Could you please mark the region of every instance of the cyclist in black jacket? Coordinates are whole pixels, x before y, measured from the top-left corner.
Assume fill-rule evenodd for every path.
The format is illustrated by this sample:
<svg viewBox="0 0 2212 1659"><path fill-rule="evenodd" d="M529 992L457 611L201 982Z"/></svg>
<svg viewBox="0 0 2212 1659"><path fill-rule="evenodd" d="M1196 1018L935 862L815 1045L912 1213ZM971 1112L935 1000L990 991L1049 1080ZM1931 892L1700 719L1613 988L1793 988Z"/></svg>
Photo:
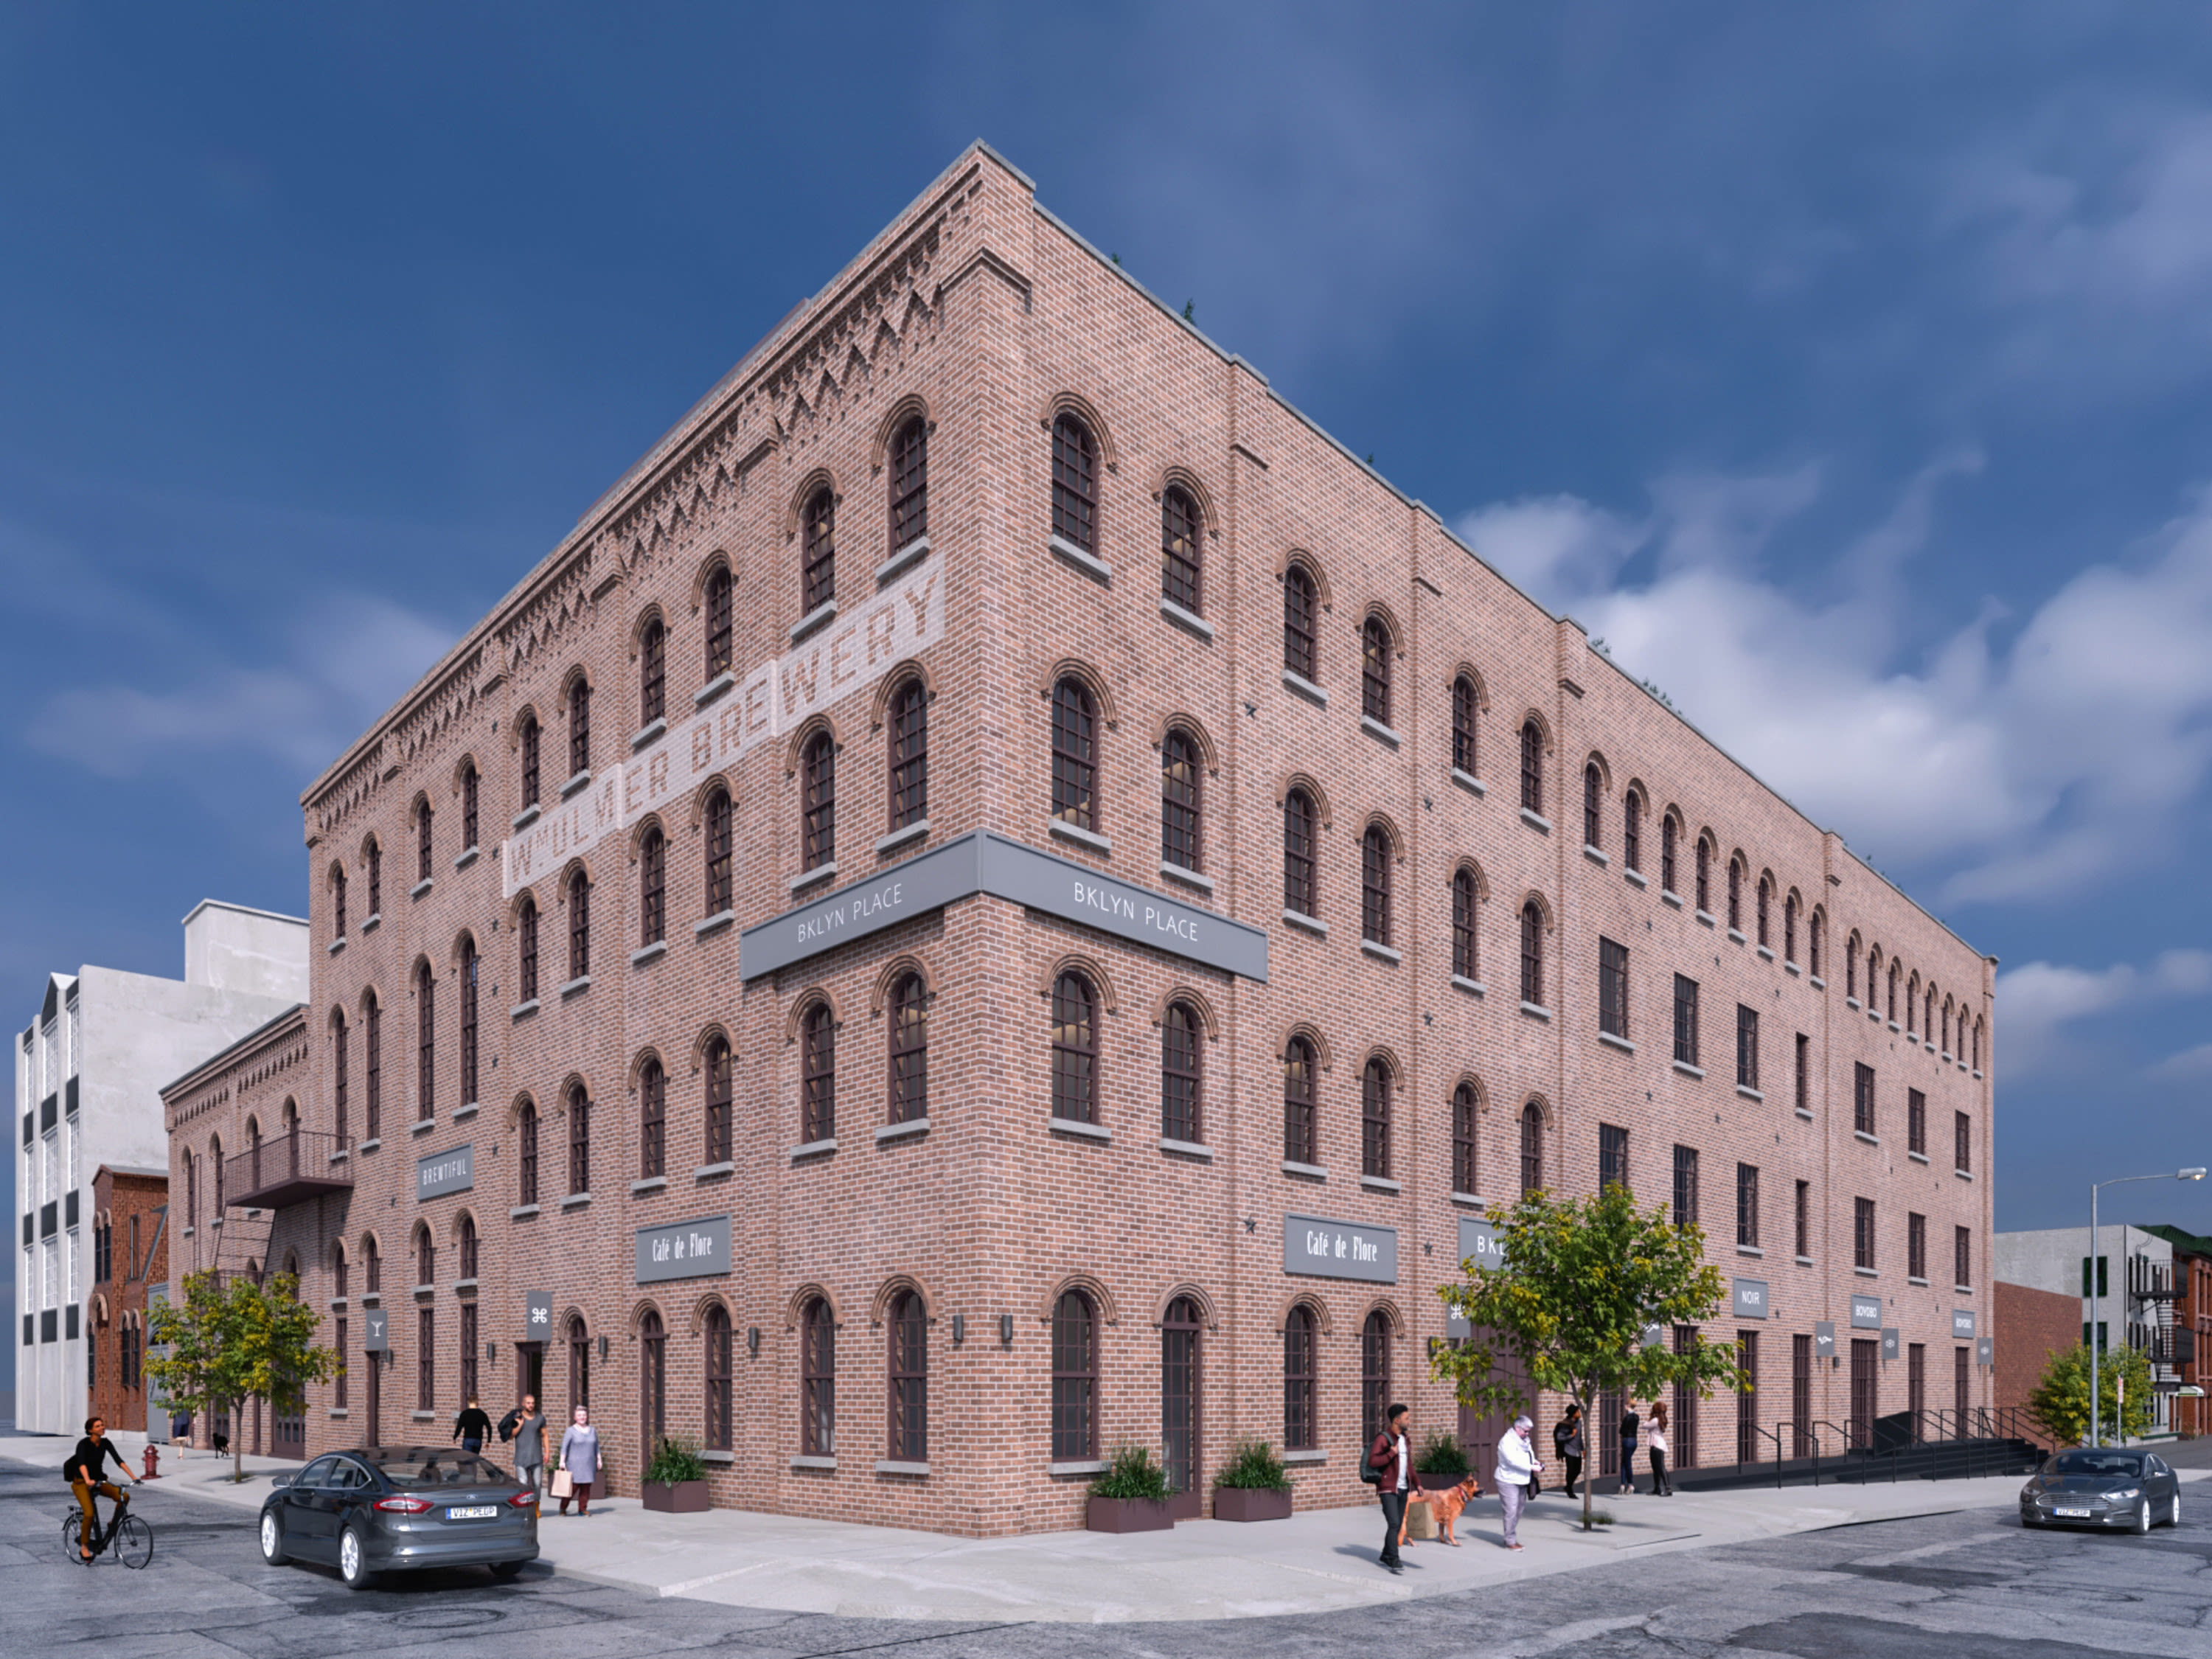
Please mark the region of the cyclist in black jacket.
<svg viewBox="0 0 2212 1659"><path fill-rule="evenodd" d="M96 1417L87 1419L84 1434L62 1470L83 1511L83 1529L80 1538L80 1558L89 1565L106 1542L106 1534L99 1529L94 1495L105 1495L116 1504L118 1517L129 1499L118 1486L102 1479L106 1463L111 1458L118 1470L134 1485L137 1483L119 1451L106 1439L104 1419Z"/></svg>

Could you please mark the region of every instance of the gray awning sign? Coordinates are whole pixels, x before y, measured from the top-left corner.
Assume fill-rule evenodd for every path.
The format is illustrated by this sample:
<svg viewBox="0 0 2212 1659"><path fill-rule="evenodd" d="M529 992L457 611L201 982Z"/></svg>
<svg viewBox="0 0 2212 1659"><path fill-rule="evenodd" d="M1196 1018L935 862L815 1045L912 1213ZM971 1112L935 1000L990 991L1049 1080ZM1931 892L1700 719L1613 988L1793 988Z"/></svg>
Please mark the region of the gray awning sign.
<svg viewBox="0 0 2212 1659"><path fill-rule="evenodd" d="M1977 1339L1977 1355L1978 1365L1985 1368L1993 1366L1993 1339L1986 1336Z"/></svg>
<svg viewBox="0 0 2212 1659"><path fill-rule="evenodd" d="M725 1213L696 1220L640 1229L636 1232L635 1282L642 1284L725 1274L731 1267L731 1220Z"/></svg>
<svg viewBox="0 0 2212 1659"><path fill-rule="evenodd" d="M381 1308L364 1309L364 1324L363 1349L368 1352L388 1352L388 1313Z"/></svg>
<svg viewBox="0 0 2212 1659"><path fill-rule="evenodd" d="M1397 1282L1397 1230L1292 1214L1285 1216L1284 1225L1284 1267L1286 1273L1381 1283Z"/></svg>
<svg viewBox="0 0 2212 1659"><path fill-rule="evenodd" d="M1954 1340L1972 1340L1977 1335L1977 1317L1975 1310L1969 1309L1954 1309L1952 1315L1952 1334Z"/></svg>
<svg viewBox="0 0 2212 1659"><path fill-rule="evenodd" d="M1881 1357L1885 1361L1896 1359L1899 1354L1899 1330L1896 1328L1884 1328L1881 1332Z"/></svg>
<svg viewBox="0 0 2212 1659"><path fill-rule="evenodd" d="M417 1176L417 1201L473 1188L472 1145L465 1145L449 1151L427 1155L418 1159Z"/></svg>
<svg viewBox="0 0 2212 1659"><path fill-rule="evenodd" d="M1836 1339L1834 1322L1822 1321L1815 1323L1814 1341L1815 1358L1835 1358Z"/></svg>
<svg viewBox="0 0 2212 1659"><path fill-rule="evenodd" d="M525 1341L550 1341L552 1333L552 1298L548 1292L532 1291L526 1292L526 1313Z"/></svg>
<svg viewBox="0 0 2212 1659"><path fill-rule="evenodd" d="M1855 1329L1880 1329L1882 1319L1882 1304L1880 1297L1853 1293L1850 1298L1850 1327Z"/></svg>
<svg viewBox="0 0 2212 1659"><path fill-rule="evenodd" d="M1736 1277L1733 1281L1733 1314L1735 1318L1765 1321L1770 1317L1769 1288L1767 1281Z"/></svg>
<svg viewBox="0 0 2212 1659"><path fill-rule="evenodd" d="M1476 1271L1493 1271L1504 1266L1505 1259L1504 1247L1496 1230L1486 1218L1463 1216L1459 1219L1458 1231L1459 1255L1463 1264L1471 1261Z"/></svg>

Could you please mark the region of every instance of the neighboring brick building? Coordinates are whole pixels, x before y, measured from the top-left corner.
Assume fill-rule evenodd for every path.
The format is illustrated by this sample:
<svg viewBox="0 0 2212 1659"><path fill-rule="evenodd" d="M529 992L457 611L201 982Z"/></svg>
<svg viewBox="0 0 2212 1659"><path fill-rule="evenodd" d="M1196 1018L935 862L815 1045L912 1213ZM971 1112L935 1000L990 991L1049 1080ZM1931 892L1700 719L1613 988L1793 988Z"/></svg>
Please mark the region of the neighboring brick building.
<svg viewBox="0 0 2212 1659"><path fill-rule="evenodd" d="M2081 1340L2080 1297L1999 1279L1993 1285L1994 1358L1993 1404L2001 1408L2025 1408L2052 1353L2076 1346ZM2016 1428L2045 1444L2051 1440L2023 1419ZM2009 1421L2003 1425L2009 1432L2017 1426Z"/></svg>
<svg viewBox="0 0 2212 1659"><path fill-rule="evenodd" d="M104 1417L110 1428L143 1431L147 1428L148 1394L143 1373L149 1288L167 1283L167 1170L101 1164L94 1178L88 1358L91 1413Z"/></svg>
<svg viewBox="0 0 2212 1659"><path fill-rule="evenodd" d="M2144 1230L2166 1239L2172 1247L2173 1289L2176 1292L2170 1328L2164 1334L2181 1387L2212 1390L2212 1238L2168 1225L2154 1224ZM2172 1428L2183 1433L2203 1434L2212 1431L2212 1401L2203 1395L2172 1401Z"/></svg>
<svg viewBox="0 0 2212 1659"><path fill-rule="evenodd" d="M1396 1395L1443 1427L1455 1410L1425 1363L1480 1206L1535 1185L1589 1192L1605 1160L1649 1199L1692 1201L1742 1297L1705 1334L1758 1337L1759 1424L1988 1401L1971 1338L1987 1336L1992 966L1357 460L1036 204L1029 181L978 145L716 386L443 661L305 792L316 975L295 1080L300 1182L228 1188L275 1214L266 1253L298 1255L312 1300L389 1336L376 1410L315 1397L308 1448L374 1436L440 1438L471 1381L501 1401L536 1376L556 1417L588 1392L621 1492L662 1428L707 1442L718 1504L990 1534L1076 1525L1088 1475L1117 1443L1150 1443L1197 1488L1248 1433L1290 1447L1302 1506L1356 1503L1364 1417ZM207 1096L173 1115L175 1169L242 1142L246 1106ZM1680 1443L1706 1463L1736 1456L1738 1406L1716 1399Z"/></svg>

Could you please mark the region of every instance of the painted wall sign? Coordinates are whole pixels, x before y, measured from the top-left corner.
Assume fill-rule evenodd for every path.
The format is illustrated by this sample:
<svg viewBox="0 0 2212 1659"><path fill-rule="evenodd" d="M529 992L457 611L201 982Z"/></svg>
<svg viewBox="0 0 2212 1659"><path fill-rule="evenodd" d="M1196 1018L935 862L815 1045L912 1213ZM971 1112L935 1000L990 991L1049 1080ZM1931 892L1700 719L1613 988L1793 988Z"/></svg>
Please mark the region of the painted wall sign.
<svg viewBox="0 0 2212 1659"><path fill-rule="evenodd" d="M744 931L739 940L740 976L749 981L975 894L989 894L1255 981L1267 978L1267 933L1178 898L1121 881L990 832L978 830Z"/></svg>
<svg viewBox="0 0 2212 1659"><path fill-rule="evenodd" d="M636 1233L635 1281L643 1284L722 1274L730 1271L732 1239L730 1218L726 1213L697 1220L641 1229Z"/></svg>
<svg viewBox="0 0 2212 1659"><path fill-rule="evenodd" d="M1392 1228L1352 1224L1293 1214L1284 1218L1284 1263L1285 1273L1382 1283L1397 1282L1397 1231Z"/></svg>
<svg viewBox="0 0 2212 1659"><path fill-rule="evenodd" d="M418 1159L417 1177L417 1201L473 1188L472 1145L465 1145L446 1152L428 1155Z"/></svg>
<svg viewBox="0 0 2212 1659"><path fill-rule="evenodd" d="M1881 1324L1882 1305L1879 1297L1855 1294L1850 1297L1850 1327L1855 1329L1879 1329Z"/></svg>
<svg viewBox="0 0 2212 1659"><path fill-rule="evenodd" d="M1832 1359L1836 1355L1836 1334L1833 1322L1816 1322L1814 1341L1815 1358Z"/></svg>
<svg viewBox="0 0 2212 1659"><path fill-rule="evenodd" d="M388 1352L388 1313L380 1307L363 1310L364 1329L363 1347L365 1352Z"/></svg>
<svg viewBox="0 0 2212 1659"><path fill-rule="evenodd" d="M830 622L787 653L761 665L713 703L553 808L501 845L502 890L507 897L645 814L694 789L711 772L729 767L753 748L793 731L809 716L878 681L888 670L941 640L945 624L943 562L929 556L913 571Z"/></svg>
<svg viewBox="0 0 2212 1659"><path fill-rule="evenodd" d="M1765 1321L1770 1317L1769 1288L1767 1281L1736 1277L1733 1281L1733 1315L1736 1318Z"/></svg>
<svg viewBox="0 0 2212 1659"><path fill-rule="evenodd" d="M525 1340L543 1342L551 1340L552 1299L548 1292L532 1291L526 1293L526 1309Z"/></svg>
<svg viewBox="0 0 2212 1659"><path fill-rule="evenodd" d="M1900 1354L1899 1328L1884 1328L1881 1332L1881 1358L1886 1361L1896 1359Z"/></svg>
<svg viewBox="0 0 2212 1659"><path fill-rule="evenodd" d="M1977 1316L1975 1310L1969 1309L1954 1309L1952 1315L1952 1334L1954 1340L1972 1340L1977 1335Z"/></svg>

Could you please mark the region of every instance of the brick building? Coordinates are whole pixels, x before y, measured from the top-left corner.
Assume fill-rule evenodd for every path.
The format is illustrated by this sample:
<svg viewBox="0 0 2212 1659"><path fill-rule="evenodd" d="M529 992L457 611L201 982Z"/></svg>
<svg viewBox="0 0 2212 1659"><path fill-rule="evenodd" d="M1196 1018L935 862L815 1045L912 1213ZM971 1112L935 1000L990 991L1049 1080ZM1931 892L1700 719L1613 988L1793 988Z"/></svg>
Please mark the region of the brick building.
<svg viewBox="0 0 2212 1659"><path fill-rule="evenodd" d="M1119 1443L1151 1444L1194 1496L1243 1434L1288 1447L1301 1505L1354 1503L1364 1419L1392 1395L1448 1428L1457 1411L1425 1364L1483 1206L1537 1185L1583 1193L1607 1172L1696 1210L1738 1295L1705 1338L1756 1337L1757 1425L1987 1401L1972 1340L1985 1334L1992 966L1551 616L1038 204L1029 181L979 144L725 377L428 676L305 792L315 977L295 1082L299 1177L228 1189L272 1217L263 1256L297 1254L310 1295L348 1322L349 1404L313 1401L307 1445L444 1431L467 1388L502 1401L533 1377L557 1415L587 1395L622 1492L663 1429L705 1443L720 1504L874 1518L978 1534L1075 1525L1088 1477ZM240 1099L176 1115L176 1168L248 1136ZM1703 1462L1760 1443L1723 1399L1678 1437ZM386 1343L370 1410L367 1340Z"/></svg>
<svg viewBox="0 0 2212 1659"><path fill-rule="evenodd" d="M2166 1224L2153 1224L2144 1230L2164 1238L2172 1248L2172 1289L2174 1292L2170 1328L2163 1334L2180 1389L2212 1389L2212 1238ZM2172 1423L2175 1431L2195 1435L2212 1431L2212 1411L2203 1393L2173 1400Z"/></svg>
<svg viewBox="0 0 2212 1659"><path fill-rule="evenodd" d="M87 1369L91 1413L104 1417L110 1428L141 1431L147 1428L149 1399L144 1375L149 1296L165 1294L167 1280L167 1174L166 1169L101 1164L93 1180L90 1291L87 1317Z"/></svg>
<svg viewBox="0 0 2212 1659"><path fill-rule="evenodd" d="M2079 1297L1999 1279L1993 1285L1994 1358L1992 1404L2001 1408L2025 1409L2051 1355L2074 1347L2081 1340L2081 1304ZM2023 1432L2046 1444L2052 1442L2023 1419L2006 1420L2006 1431Z"/></svg>

